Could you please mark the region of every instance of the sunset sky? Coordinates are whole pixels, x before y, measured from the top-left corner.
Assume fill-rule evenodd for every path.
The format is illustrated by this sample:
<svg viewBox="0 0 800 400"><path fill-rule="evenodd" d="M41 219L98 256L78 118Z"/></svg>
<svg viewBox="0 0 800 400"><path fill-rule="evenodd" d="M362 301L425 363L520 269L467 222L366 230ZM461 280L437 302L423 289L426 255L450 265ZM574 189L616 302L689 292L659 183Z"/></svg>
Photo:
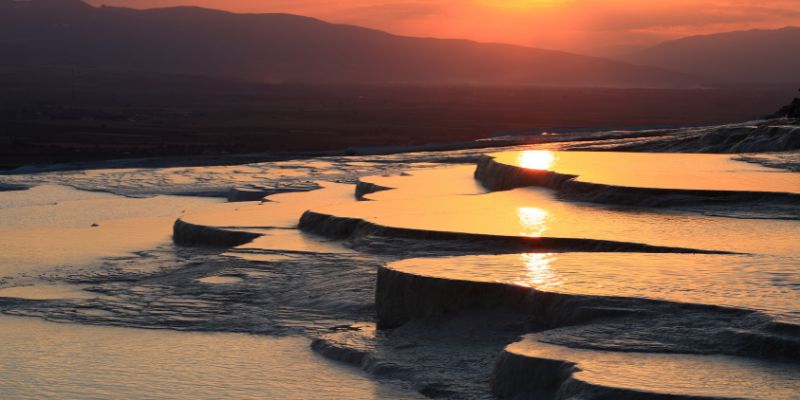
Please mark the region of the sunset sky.
<svg viewBox="0 0 800 400"><path fill-rule="evenodd" d="M467 38L481 41L502 42L599 55L621 53L630 49L689 35L755 28L774 28L800 24L800 0L712 0L708 1L688 0L511 0L282 0L90 0L90 3L146 8L179 5L195 5L241 12L285 12L316 17L327 21L360 25L404 35Z"/></svg>

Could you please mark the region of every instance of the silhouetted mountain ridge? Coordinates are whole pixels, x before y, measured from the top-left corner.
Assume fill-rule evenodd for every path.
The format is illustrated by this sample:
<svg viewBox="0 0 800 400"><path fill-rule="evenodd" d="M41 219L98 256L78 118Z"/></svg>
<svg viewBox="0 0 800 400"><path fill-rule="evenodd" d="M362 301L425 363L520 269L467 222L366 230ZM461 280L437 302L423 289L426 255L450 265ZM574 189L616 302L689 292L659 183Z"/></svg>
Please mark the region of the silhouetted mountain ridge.
<svg viewBox="0 0 800 400"><path fill-rule="evenodd" d="M20 66L59 66L215 76L267 82L463 84L637 87L696 87L704 83L698 78L650 67L638 67L619 62L553 51L501 44L490 44L459 40L402 37L375 30L353 26L332 24L311 18L285 14L238 14L193 7L182 7L146 10L90 6L78 0L0 0L0 64Z"/></svg>
<svg viewBox="0 0 800 400"><path fill-rule="evenodd" d="M730 82L765 83L800 83L800 27L786 27L781 29L739 31L689 37L663 43L619 58L625 61L641 65L656 66L699 76L713 77Z"/></svg>

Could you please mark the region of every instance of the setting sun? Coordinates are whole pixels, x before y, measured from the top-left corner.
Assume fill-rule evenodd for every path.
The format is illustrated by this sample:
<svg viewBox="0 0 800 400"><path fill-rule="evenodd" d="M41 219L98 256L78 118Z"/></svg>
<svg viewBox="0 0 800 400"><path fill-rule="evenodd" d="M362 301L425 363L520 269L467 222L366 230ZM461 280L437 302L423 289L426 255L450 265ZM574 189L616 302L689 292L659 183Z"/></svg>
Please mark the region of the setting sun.
<svg viewBox="0 0 800 400"><path fill-rule="evenodd" d="M534 150L530 151L524 151L519 154L518 164L523 168L541 170L547 170L551 168L555 160L554 154L550 151L542 150Z"/></svg>

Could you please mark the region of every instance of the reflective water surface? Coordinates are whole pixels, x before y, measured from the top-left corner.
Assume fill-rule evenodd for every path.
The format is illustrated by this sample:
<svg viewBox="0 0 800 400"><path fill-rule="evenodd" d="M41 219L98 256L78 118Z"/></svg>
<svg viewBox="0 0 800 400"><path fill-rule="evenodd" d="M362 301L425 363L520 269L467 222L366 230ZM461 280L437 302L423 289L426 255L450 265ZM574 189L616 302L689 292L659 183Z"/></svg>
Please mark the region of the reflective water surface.
<svg viewBox="0 0 800 400"><path fill-rule="evenodd" d="M104 257L126 255L134 251L145 250L170 242L173 221L185 211L220 203L222 199L179 196L157 196L146 198L131 198L106 193L81 191L62 186L45 185L26 190L0 193L0 277L43 268L81 266Z"/></svg>
<svg viewBox="0 0 800 400"><path fill-rule="evenodd" d="M5 349L0 357L0 397L11 399L67 398L72 399L202 399L223 398L250 399L357 399L388 398L411 399L419 396L371 380L359 371L326 360L311 352L308 339L298 337L282 338L226 333L198 333L56 324L28 318L0 317L0 341Z"/></svg>
<svg viewBox="0 0 800 400"><path fill-rule="evenodd" d="M284 193L269 196L268 201L241 202L220 204L212 207L206 207L195 212L188 212L181 215L181 219L190 223L209 226L243 228L291 228L296 227L299 219L303 212L310 208L342 203L355 203L354 185L324 182L321 189L308 192Z"/></svg>

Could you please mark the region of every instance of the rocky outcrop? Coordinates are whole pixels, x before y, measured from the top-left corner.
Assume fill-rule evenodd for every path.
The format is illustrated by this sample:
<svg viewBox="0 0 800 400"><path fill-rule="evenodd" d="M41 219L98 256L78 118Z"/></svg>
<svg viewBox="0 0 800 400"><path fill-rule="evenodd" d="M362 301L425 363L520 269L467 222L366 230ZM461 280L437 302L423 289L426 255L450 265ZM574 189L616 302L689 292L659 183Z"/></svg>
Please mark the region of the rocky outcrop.
<svg viewBox="0 0 800 400"><path fill-rule="evenodd" d="M793 118L800 119L800 98L794 98L792 102L786 105L779 110L775 113L766 118Z"/></svg>

